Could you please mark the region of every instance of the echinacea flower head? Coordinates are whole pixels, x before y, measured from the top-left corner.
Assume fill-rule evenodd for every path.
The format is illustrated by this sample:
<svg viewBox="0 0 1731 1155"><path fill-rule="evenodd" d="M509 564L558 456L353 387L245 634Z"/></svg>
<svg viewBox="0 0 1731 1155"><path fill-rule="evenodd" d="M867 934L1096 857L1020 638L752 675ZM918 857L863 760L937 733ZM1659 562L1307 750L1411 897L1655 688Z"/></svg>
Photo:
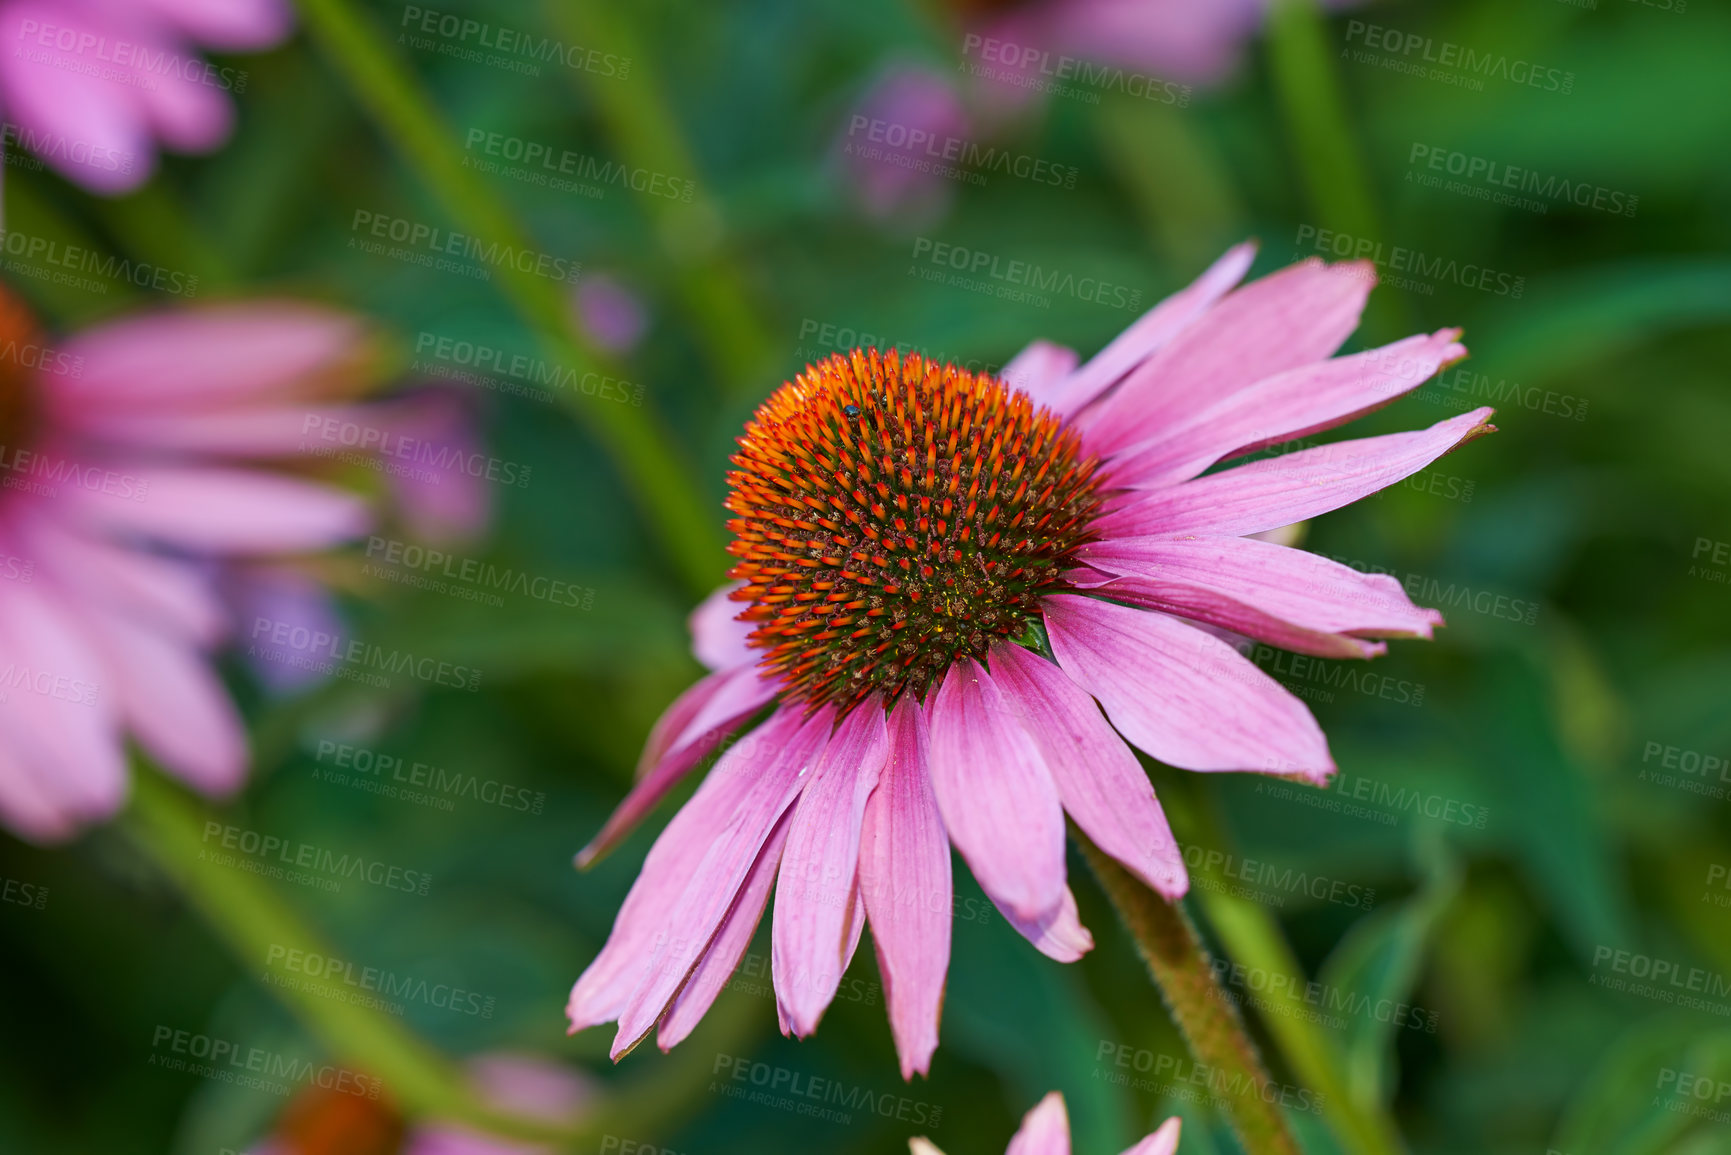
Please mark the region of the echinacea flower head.
<svg viewBox="0 0 1731 1155"><path fill-rule="evenodd" d="M9 47L0 57L0 114L7 124L7 143L22 146L67 178L95 192L111 195L133 190L153 173L157 143L177 151L200 152L216 147L228 136L234 116L229 93L246 88L245 72L208 63L198 54L200 45L222 52L257 51L281 41L293 25L290 3L281 0L0 0L0 40Z"/></svg>
<svg viewBox="0 0 1731 1155"><path fill-rule="evenodd" d="M1026 1114L1020 1127L1006 1150L1006 1155L1071 1155L1070 1134L1066 1106L1061 1093L1052 1092ZM1124 1151L1121 1155L1176 1155L1182 1122L1175 1117L1167 1120L1155 1131ZM945 1155L933 1144L923 1137L910 1140L910 1155Z"/></svg>
<svg viewBox="0 0 1731 1155"><path fill-rule="evenodd" d="M125 798L128 736L167 769L206 794L226 794L243 780L247 756L241 722L212 664L211 654L231 633L233 621L221 589L223 569L318 551L364 532L371 516L365 499L320 477L301 449L307 421L363 409L334 399L361 379L368 345L364 327L343 313L282 301L132 316L87 330L57 344L44 338L19 300L0 294L0 821L24 837L52 841L114 814Z"/></svg>
<svg viewBox="0 0 1731 1155"><path fill-rule="evenodd" d="M1245 638L1328 659L1371 659L1391 636L1429 637L1442 616L1412 604L1399 584L1260 537L1344 505L1398 481L1490 428L1483 408L1414 432L1335 442L1208 472L1235 457L1329 429L1393 401L1466 353L1452 329L1334 358L1356 325L1374 278L1368 265L1303 262L1235 290L1254 253L1241 245L1082 364L1071 350L1036 340L995 377L909 356L861 349L809 367L763 403L740 436L729 480L734 581L693 612L694 652L712 672L675 701L652 730L633 789L579 862L605 852L699 762L722 749L709 775L656 841L602 951L574 987L568 1009L572 1030L617 1019L616 1058L656 1029L664 1049L688 1034L737 965L774 890L772 973L783 1031L804 1037L814 1030L869 922L904 1076L929 1067L949 958L952 844L1008 922L1051 958L1071 962L1093 946L1066 881L1065 817L1145 884L1172 900L1189 885L1180 852L1133 747L1171 766L1196 771L1265 771L1321 784L1335 769L1323 734L1305 706L1233 646Z"/></svg>
<svg viewBox="0 0 1731 1155"><path fill-rule="evenodd" d="M945 74L922 64L897 60L878 71L850 111L845 128L838 135L834 147L852 194L867 215L880 220L899 219L912 226L938 217L951 200L952 184L943 176L945 152L971 132L970 119L958 89Z"/></svg>

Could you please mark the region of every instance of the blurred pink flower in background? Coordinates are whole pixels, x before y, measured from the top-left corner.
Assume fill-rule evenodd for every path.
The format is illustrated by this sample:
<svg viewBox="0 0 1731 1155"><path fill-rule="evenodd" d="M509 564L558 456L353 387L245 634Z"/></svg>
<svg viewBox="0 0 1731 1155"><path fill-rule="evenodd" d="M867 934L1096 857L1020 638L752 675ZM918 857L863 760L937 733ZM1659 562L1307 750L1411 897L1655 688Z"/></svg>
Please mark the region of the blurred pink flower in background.
<svg viewBox="0 0 1731 1155"><path fill-rule="evenodd" d="M639 297L617 280L605 274L593 274L582 277L574 293L575 303L582 328L595 344L610 353L622 355L631 352L641 340L648 327L648 315Z"/></svg>
<svg viewBox="0 0 1731 1155"><path fill-rule="evenodd" d="M988 17L970 22L963 49L969 72L985 81L998 100L1017 105L1036 92L1061 85L1107 88L1167 104L1188 104L1187 86L1211 87L1225 81L1238 65L1245 45L1262 27L1274 0L1034 0L1000 9ZM1132 76L1091 85L1079 70L1082 61L1125 71ZM1345 8L1356 0L1324 0L1323 8Z"/></svg>
<svg viewBox="0 0 1731 1155"><path fill-rule="evenodd" d="M1053 1091L1024 1116L1023 1123L1007 1148L1006 1155L1070 1155L1071 1149L1067 1112L1063 1096ZM1174 1117L1167 1120L1154 1132L1124 1151L1121 1155L1176 1155L1182 1121ZM943 1155L942 1151L927 1139L917 1138L909 1142L911 1155Z"/></svg>
<svg viewBox="0 0 1731 1155"><path fill-rule="evenodd" d="M0 108L6 145L31 151L67 178L101 194L122 194L142 184L154 170L157 144L179 152L201 152L216 148L230 133L234 115L229 93L245 90L246 72L209 63L198 54L200 46L222 52L259 51L280 42L293 26L288 0L0 0Z"/></svg>
<svg viewBox="0 0 1731 1155"><path fill-rule="evenodd" d="M360 1080L353 1091L308 1087L284 1112L273 1135L253 1148L250 1155L333 1155L337 1153L411 1155L543 1155L553 1148L483 1135L453 1123L408 1124L376 1082ZM473 1059L467 1067L472 1085L489 1106L529 1119L554 1123L573 1120L593 1098L594 1086L582 1075L541 1058L496 1051Z"/></svg>
<svg viewBox="0 0 1731 1155"><path fill-rule="evenodd" d="M945 74L919 64L895 63L880 71L852 110L834 145L851 190L865 211L876 219L905 218L913 225L939 217L950 201L953 182L940 171L955 164L955 157L944 157L948 141L965 140L972 127L960 94Z"/></svg>
<svg viewBox="0 0 1731 1155"><path fill-rule="evenodd" d="M290 302L264 302L139 315L97 326L52 347L39 336L25 307L0 296L0 375L0 611L0 821L27 837L51 841L113 814L125 801L127 737L195 789L216 796L234 790L244 778L247 756L241 721L211 665L211 653L229 636L235 615L219 589L225 572L255 581L265 574L316 618L320 591L304 574L270 568L288 556L324 549L365 533L372 520L366 499L325 479L348 463L325 452L308 430L389 427L397 412L347 401L368 379L370 341L359 320L333 310ZM291 634L295 622L265 621L267 641Z"/></svg>

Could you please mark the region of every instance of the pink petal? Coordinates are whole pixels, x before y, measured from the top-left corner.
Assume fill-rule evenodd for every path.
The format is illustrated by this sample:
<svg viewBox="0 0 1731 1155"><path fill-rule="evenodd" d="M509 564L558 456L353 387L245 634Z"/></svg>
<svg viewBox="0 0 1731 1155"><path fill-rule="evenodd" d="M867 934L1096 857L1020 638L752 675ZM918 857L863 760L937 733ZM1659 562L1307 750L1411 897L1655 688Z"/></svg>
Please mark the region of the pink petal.
<svg viewBox="0 0 1731 1155"><path fill-rule="evenodd" d="M119 810L126 792L127 778L121 735L116 723L112 674L84 636L76 606L33 584L8 590L0 602L0 722L13 755L47 796L80 821L103 820Z"/></svg>
<svg viewBox="0 0 1731 1155"><path fill-rule="evenodd" d="M204 152L214 149L228 137L234 122L234 106L221 88L198 79L189 79L178 70L165 74L148 75L148 82L137 87L137 98L157 136L173 150L187 152ZM188 69L197 69L196 75L202 75L205 64L190 47L177 40L164 39L148 46L150 50L179 55ZM135 67L130 70L136 76L145 77L144 69Z"/></svg>
<svg viewBox="0 0 1731 1155"><path fill-rule="evenodd" d="M946 829L985 891L1019 919L1040 924L1062 902L1065 875L1063 814L1058 793L1036 744L1016 718L1011 704L977 661L965 657L952 666L931 707L929 767Z"/></svg>
<svg viewBox="0 0 1731 1155"><path fill-rule="evenodd" d="M1466 356L1466 349L1458 343L1459 329L1447 329L1430 336L1416 336L1376 349L1314 363L1268 377L1193 415L1180 426L1162 428L1147 444L1113 463L1110 477L1113 485L1146 488L1190 479L1222 459L1330 429L1382 407L1422 384L1443 366Z"/></svg>
<svg viewBox="0 0 1731 1155"><path fill-rule="evenodd" d="M793 814L787 812L778 820L714 938L671 1005L657 1032L657 1046L666 1052L689 1036L734 974L755 933L782 860Z"/></svg>
<svg viewBox="0 0 1731 1155"><path fill-rule="evenodd" d="M1254 259L1256 245L1245 242L1230 249L1190 285L1157 304L1127 328L1057 389L1058 403L1046 402L1065 415L1075 414L1174 339L1185 327L1202 315L1241 280Z"/></svg>
<svg viewBox="0 0 1731 1155"><path fill-rule="evenodd" d="M732 906L773 827L803 789L823 755L834 722L833 711L825 708L812 715L788 741L771 746L773 758L755 767L751 783L698 839L703 852L662 899L661 931L647 961L647 968L619 1017L619 1028L610 1054L616 1060L637 1045L658 1022L703 954Z"/></svg>
<svg viewBox="0 0 1731 1155"><path fill-rule="evenodd" d="M1066 378L1076 367L1079 357L1074 350L1042 340L1035 340L1004 365L998 376L1011 387L1026 394L1040 405L1049 405Z"/></svg>
<svg viewBox="0 0 1731 1155"><path fill-rule="evenodd" d="M1337 509L1411 475L1457 447L1495 429L1485 421L1495 410L1486 407L1449 419L1425 430L1343 441L1242 465L1173 487L1129 496L1096 523L1098 530L1109 538L1184 533L1243 535L1272 529Z"/></svg>
<svg viewBox="0 0 1731 1155"><path fill-rule="evenodd" d="M707 676L686 690L661 716L651 733L638 766L638 780L598 834L577 856L577 866L586 868L620 842L679 781L743 722L776 695L776 683L759 677L753 667L739 667Z"/></svg>
<svg viewBox="0 0 1731 1155"><path fill-rule="evenodd" d="M77 831L76 811L36 776L50 772L40 769L32 770L24 761L29 748L20 746L11 731L11 723L0 706L0 823L27 840L44 844L62 841Z"/></svg>
<svg viewBox="0 0 1731 1155"><path fill-rule="evenodd" d="M109 529L136 534L195 551L213 553L278 553L324 548L366 533L371 516L362 497L329 486L282 475L242 469L150 466L124 470L145 487L137 499L83 488L74 489L64 496L72 510Z"/></svg>
<svg viewBox="0 0 1731 1155"><path fill-rule="evenodd" d="M227 632L226 613L210 583L191 564L123 547L79 533L61 522L34 515L20 523L22 548L54 573L54 578L81 596L103 600L202 646L212 645Z"/></svg>
<svg viewBox="0 0 1731 1155"><path fill-rule="evenodd" d="M225 52L255 51L271 47L289 34L293 25L293 9L283 0L132 0L142 7L148 7L161 17L170 21L181 31L204 44Z"/></svg>
<svg viewBox="0 0 1731 1155"><path fill-rule="evenodd" d="M51 377L56 416L75 423L80 411L92 406L107 412L190 411L270 398L281 400L305 391L322 374L359 355L366 332L360 322L350 315L321 307L286 301L264 301L137 315L89 329L66 343L64 352L84 360L80 375Z"/></svg>
<svg viewBox="0 0 1731 1155"><path fill-rule="evenodd" d="M720 671L755 661L759 655L747 645L747 640L754 627L752 623L739 621L737 615L747 610L747 606L731 599L730 595L745 583L736 581L724 585L710 594L688 617L694 657L711 671Z"/></svg>
<svg viewBox="0 0 1731 1155"><path fill-rule="evenodd" d="M231 793L245 780L248 754L243 725L227 693L204 656L146 626L115 613L102 613L91 619L91 632L108 661L123 721L140 742L167 769L204 794L221 796Z"/></svg>
<svg viewBox="0 0 1731 1155"><path fill-rule="evenodd" d="M1121 1155L1176 1155L1180 1139L1182 1120L1176 1116L1164 1122L1156 1131L1125 1151Z"/></svg>
<svg viewBox="0 0 1731 1155"><path fill-rule="evenodd" d="M797 711L781 709L748 738L732 747L719 761L690 800L677 813L654 843L636 880L623 903L606 944L575 984L567 1008L571 1033L620 1017L632 993L647 972L650 952L663 940L671 907L690 880L711 843L749 801L765 773L773 768L802 725Z"/></svg>
<svg viewBox="0 0 1731 1155"><path fill-rule="evenodd" d="M1059 1092L1051 1092L1026 1114L1020 1128L1009 1144L1005 1155L1070 1155L1069 1125L1064 1100Z"/></svg>
<svg viewBox="0 0 1731 1155"><path fill-rule="evenodd" d="M1091 933L1079 923L1079 912L1072 893L1066 885L1060 904L1044 918L1035 922L1026 921L994 900L994 904L1010 924L1042 953L1059 962L1068 963L1077 961L1095 945Z"/></svg>
<svg viewBox="0 0 1731 1155"><path fill-rule="evenodd" d="M856 905L859 852L864 810L889 752L882 703L875 695L865 700L840 724L794 808L791 829L778 880L772 934L772 974L782 1020L796 1037L812 1034L838 988L851 952L852 916Z"/></svg>
<svg viewBox="0 0 1731 1155"><path fill-rule="evenodd" d="M1147 776L1133 754L1105 720L1091 697L1056 665L1020 646L1000 642L989 651L991 673L1010 705L1039 746L1066 811L1095 844L1168 900L1175 900L1185 893L1189 884L1181 853Z"/></svg>
<svg viewBox="0 0 1731 1155"><path fill-rule="evenodd" d="M154 165L154 148L140 95L129 85L98 81L82 74L78 56L39 44L39 32L25 32L25 26L64 28L80 36L103 36L107 31L99 21L63 3L40 0L14 0L0 9L0 42L8 46L0 55L0 103L16 126L16 141L8 141L8 148L21 144L38 154L65 177L97 193L114 194L132 189L149 177ZM43 60L31 59L26 53L42 53Z"/></svg>
<svg viewBox="0 0 1731 1155"><path fill-rule="evenodd" d="M1297 774L1321 783L1335 771L1323 734L1303 703L1220 639L1168 616L1073 595L1057 595L1044 600L1045 619L1054 651L1063 670L1101 702L1115 727L1138 747L1167 764L1197 771L1243 770Z"/></svg>
<svg viewBox="0 0 1731 1155"><path fill-rule="evenodd" d="M317 407L268 403L260 405L185 413L155 413L87 408L75 420L77 431L87 438L146 451L199 454L223 457L284 457L302 453L309 447L306 430L325 420L363 422L368 411L362 406Z"/></svg>
<svg viewBox="0 0 1731 1155"><path fill-rule="evenodd" d="M935 1048L950 950L953 911L950 848L927 768L927 740L925 712L912 695L904 694L891 712L888 729L889 755L864 811L859 868L860 887L871 926L888 1012L904 1079L927 1072Z"/></svg>
<svg viewBox="0 0 1731 1155"><path fill-rule="evenodd" d="M1413 605L1398 581L1389 575L1366 574L1318 555L1249 538L1188 536L1115 538L1083 546L1080 555L1093 568L1140 581L1111 583L1105 596L1208 622L1290 649L1332 657L1363 657L1381 650L1353 649L1358 637L1430 637L1442 614Z"/></svg>
<svg viewBox="0 0 1731 1155"><path fill-rule="evenodd" d="M1283 269L1232 292L1135 369L1120 388L1086 417L1089 449L1096 453L1114 452L1154 437L1162 427L1177 424L1259 380L1330 356L1355 328L1375 278L1371 265L1360 262L1329 266L1313 259Z"/></svg>

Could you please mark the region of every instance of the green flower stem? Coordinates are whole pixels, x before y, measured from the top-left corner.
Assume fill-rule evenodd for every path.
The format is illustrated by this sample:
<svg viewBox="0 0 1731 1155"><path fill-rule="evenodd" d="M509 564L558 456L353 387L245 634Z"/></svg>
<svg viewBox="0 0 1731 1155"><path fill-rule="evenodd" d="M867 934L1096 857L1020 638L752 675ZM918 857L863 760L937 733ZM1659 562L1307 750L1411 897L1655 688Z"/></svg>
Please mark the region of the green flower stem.
<svg viewBox="0 0 1731 1155"><path fill-rule="evenodd" d="M1205 268L1229 245L1244 238L1237 233L1247 214L1213 145L1193 123L1194 111L1122 96L1109 96L1090 120L1108 160L1129 192L1148 237L1174 271Z"/></svg>
<svg viewBox="0 0 1731 1155"><path fill-rule="evenodd" d="M254 875L201 861L202 833L210 812L148 765L135 765L132 803L122 823L137 845L178 888L247 968L258 965L273 945L292 943L329 954L298 914ZM455 1064L403 1026L376 1011L275 985L270 988L335 1055L384 1081L394 1098L413 1116L436 1115L508 1137L529 1140L568 1140L572 1129L500 1112L480 1102Z"/></svg>
<svg viewBox="0 0 1731 1155"><path fill-rule="evenodd" d="M1294 1074L1321 1097L1323 1117L1347 1155L1400 1155L1405 1150L1393 1121L1380 1109L1361 1106L1349 1088L1342 1060L1336 1048L1314 1023L1302 1016L1263 1012L1259 1017ZM1269 910L1251 901L1219 890L1200 888L1195 893L1210 925L1234 959L1272 975L1289 976L1291 989L1303 988L1304 971ZM1161 792L1171 810L1176 802L1186 810L1186 825L1197 832L1197 840L1214 847L1228 844L1206 800L1193 807L1170 791Z"/></svg>
<svg viewBox="0 0 1731 1155"><path fill-rule="evenodd" d="M1247 1155L1299 1155L1299 1149L1277 1104L1279 1095L1264 1096L1269 1077L1235 1007L1219 985L1194 927L1181 905L1166 902L1100 850L1074 826L1071 833L1136 944L1195 1060L1220 1072L1234 1084L1253 1087L1256 1091L1229 1098L1228 1117Z"/></svg>
<svg viewBox="0 0 1731 1155"><path fill-rule="evenodd" d="M485 243L520 248L530 247L503 202L465 165L453 131L444 123L417 79L348 0L299 0L309 28L385 136L463 228ZM584 400L573 393L557 394L592 431L614 458L667 553L694 591L709 592L720 576L723 561L717 519L699 497L702 490L664 428L642 407ZM499 285L541 340L550 359L575 371L590 369L619 376L580 336L564 286L505 262L497 270Z"/></svg>
<svg viewBox="0 0 1731 1155"><path fill-rule="evenodd" d="M632 167L689 183L689 199L654 195L637 198L650 217L663 251L678 273L678 288L710 360L736 395L761 388L775 358L775 344L752 305L753 297L725 239L724 219L699 174L699 165L666 101L652 59L634 28L631 5L548 0L544 7L548 19L563 31L568 42L584 44L630 61L627 79L590 70L566 71L595 105L613 149Z"/></svg>
<svg viewBox="0 0 1731 1155"><path fill-rule="evenodd" d="M1285 118L1307 191L1323 226L1362 237L1379 235L1369 181L1351 131L1338 78L1325 40L1324 21L1315 0L1277 0L1270 15L1269 59L1278 105Z"/></svg>

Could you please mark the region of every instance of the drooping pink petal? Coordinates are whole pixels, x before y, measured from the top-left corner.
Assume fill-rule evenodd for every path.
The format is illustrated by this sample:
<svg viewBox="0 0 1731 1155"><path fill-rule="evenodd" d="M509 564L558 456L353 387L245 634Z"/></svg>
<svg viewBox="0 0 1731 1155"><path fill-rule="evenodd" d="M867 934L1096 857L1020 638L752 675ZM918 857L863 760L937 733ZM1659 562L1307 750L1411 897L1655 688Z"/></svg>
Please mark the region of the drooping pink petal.
<svg viewBox="0 0 1731 1155"><path fill-rule="evenodd" d="M838 988L851 950L852 918L857 902L859 852L864 810L889 752L882 702L874 695L853 710L837 729L793 809L792 824L777 883L772 931L772 969L774 986L783 1021L794 1036L804 1037L814 1031Z"/></svg>
<svg viewBox="0 0 1731 1155"><path fill-rule="evenodd" d="M0 55L0 100L8 120L17 126L7 149L24 145L68 179L99 193L112 194L130 190L145 180L154 168L154 150L139 94L128 84L93 81L79 57L56 47L61 29L92 45L107 31L99 21L56 0L14 0L0 8L0 42L10 47Z"/></svg>
<svg viewBox="0 0 1731 1155"><path fill-rule="evenodd" d="M270 47L289 34L293 25L292 7L283 0L131 0L136 4L169 21L185 34L208 46L227 52L251 51Z"/></svg>
<svg viewBox="0 0 1731 1155"><path fill-rule="evenodd" d="M187 413L87 408L76 417L73 425L82 436L111 445L152 453L198 454L224 458L283 457L300 454L308 448L307 428L319 428L324 421L356 423L367 421L368 410L362 406L311 406L270 402Z"/></svg>
<svg viewBox="0 0 1731 1155"><path fill-rule="evenodd" d="M366 502L358 495L323 484L261 471L211 467L141 466L126 470L145 487L138 499L78 487L62 497L74 512L112 531L136 534L194 551L223 554L276 553L324 548L364 534L372 517Z"/></svg>
<svg viewBox="0 0 1731 1155"><path fill-rule="evenodd" d="M1113 394L1085 416L1088 449L1096 453L1113 453L1152 438L1162 427L1175 424L1266 377L1329 357L1354 330L1375 278L1372 266L1362 262L1330 265L1311 259L1256 280L1225 297L1136 368Z"/></svg>
<svg viewBox="0 0 1731 1155"><path fill-rule="evenodd" d="M115 690L111 671L86 639L76 608L54 593L33 583L8 590L0 603L0 724L11 737L5 740L45 793L82 822L109 818L124 801L127 779L121 737L116 723Z"/></svg>
<svg viewBox="0 0 1731 1155"><path fill-rule="evenodd" d="M668 1052L692 1032L734 974L753 937L777 877L793 815L785 812L776 824L708 948L677 995L657 1031L657 1047Z"/></svg>
<svg viewBox="0 0 1731 1155"><path fill-rule="evenodd" d="M947 831L985 891L1019 919L1029 923L1042 923L1062 901L1065 875L1063 818L1059 795L1037 747L988 673L972 658L963 658L952 666L931 705L929 761L934 788Z"/></svg>
<svg viewBox="0 0 1731 1155"><path fill-rule="evenodd" d="M902 695L889 718L889 754L864 811L859 867L860 887L872 931L890 1021L904 1079L927 1072L936 1044L950 950L953 913L950 848L927 767L928 738L923 708L910 693Z"/></svg>
<svg viewBox="0 0 1731 1155"><path fill-rule="evenodd" d="M1026 1114L1020 1128L1009 1144L1005 1155L1070 1155L1070 1139L1068 1118L1064 1099L1059 1092L1051 1092Z"/></svg>
<svg viewBox="0 0 1731 1155"><path fill-rule="evenodd" d="M53 572L55 580L82 596L109 602L201 645L212 645L228 630L224 610L211 584L190 563L115 546L107 541L79 533L61 521L34 513L13 522L21 534L21 550Z"/></svg>
<svg viewBox="0 0 1731 1155"><path fill-rule="evenodd" d="M64 353L83 360L80 374L45 377L56 418L76 424L79 411L92 406L112 412L193 411L302 393L321 373L356 356L366 335L361 323L349 314L298 302L260 301L191 310L137 315L86 330L64 343ZM337 435L330 443L343 448L341 428L317 427L306 429L309 440L319 444L327 431Z"/></svg>
<svg viewBox="0 0 1731 1155"><path fill-rule="evenodd" d="M1177 1155L1181 1134L1182 1120L1176 1116L1168 1119L1154 1132L1125 1151L1121 1155Z"/></svg>
<svg viewBox="0 0 1731 1155"><path fill-rule="evenodd" d="M737 620L737 615L749 608L729 596L745 583L734 581L723 585L706 597L689 615L688 622L694 656L707 668L713 671L725 670L754 661L758 655L747 644L747 639L754 628L752 623Z"/></svg>
<svg viewBox="0 0 1731 1155"><path fill-rule="evenodd" d="M1077 365L1079 355L1073 350L1038 338L1027 346L1002 367L998 376L1011 387L1026 394L1040 405L1050 405L1058 390Z"/></svg>
<svg viewBox="0 0 1731 1155"><path fill-rule="evenodd" d="M1248 270L1254 258L1256 245L1247 243L1231 248L1190 285L1159 302L1054 390L1054 400L1045 402L1064 415L1076 414L1172 340L1237 284Z"/></svg>
<svg viewBox="0 0 1731 1155"><path fill-rule="evenodd" d="M97 610L89 619L93 639L106 659L122 719L141 744L169 771L203 793L218 796L230 794L243 783L248 760L244 727L227 693L204 656L142 623L111 611Z"/></svg>
<svg viewBox="0 0 1731 1155"><path fill-rule="evenodd" d="M1057 595L1044 599L1045 619L1054 652L1064 672L1100 701L1115 727L1133 743L1157 759L1179 768L1202 771L1242 770L1301 775L1316 782L1326 781L1335 769L1322 732L1304 704L1223 641L1164 614L1073 595Z"/></svg>
<svg viewBox="0 0 1731 1155"><path fill-rule="evenodd" d="M650 952L664 936L672 903L680 896L711 843L747 803L766 772L771 771L802 726L798 711L784 709L771 716L757 731L728 750L689 801L675 815L653 845L638 876L621 907L607 942L574 986L567 1007L571 1033L621 1017L631 994L646 974Z"/></svg>
<svg viewBox="0 0 1731 1155"><path fill-rule="evenodd" d="M1441 368L1466 356L1466 348L1458 343L1460 329L1446 329L1429 336L1417 335L1384 347L1304 365L1264 379L1187 418L1182 424L1160 428L1150 441L1112 462L1111 479L1113 485L1142 488L1168 485L1195 477L1219 460L1333 428L1382 407L1423 384Z"/></svg>
<svg viewBox="0 0 1731 1155"><path fill-rule="evenodd" d="M616 1059L636 1046L657 1023L705 951L733 903L774 826L808 782L830 738L835 712L827 708L815 712L785 744L775 747L772 760L758 765L749 786L739 793L736 804L700 840L701 854L663 908L660 934L648 956L647 967L619 1017L619 1028L610 1053Z"/></svg>
<svg viewBox="0 0 1731 1155"><path fill-rule="evenodd" d="M1182 533L1243 535L1283 526L1342 507L1411 475L1455 448L1495 429L1486 420L1495 411L1487 406L1441 422L1425 430L1343 441L1242 465L1169 488L1128 494L1095 524L1104 537L1124 537Z"/></svg>
<svg viewBox="0 0 1731 1155"><path fill-rule="evenodd" d="M61 801L47 784L38 780L38 775L52 772L27 765L15 745L11 722L4 710L0 707L0 820L12 831L29 840L41 843L59 842L75 832L77 820L75 810Z"/></svg>
<svg viewBox="0 0 1731 1155"><path fill-rule="evenodd" d="M1060 963L1076 962L1095 945L1091 933L1079 922L1079 912L1072 893L1066 885L1060 904L1044 918L1036 922L1024 920L994 900L994 904L1009 923L1042 953Z"/></svg>
<svg viewBox="0 0 1731 1155"><path fill-rule="evenodd" d="M1443 619L1438 611L1415 606L1393 576L1363 573L1313 553L1253 539L1216 535L1115 538L1082 546L1080 556L1093 568L1140 581L1116 581L1099 592L1106 596L1205 621L1287 648L1328 657L1368 657L1381 649L1355 649L1351 644L1364 637L1429 637Z"/></svg>
<svg viewBox="0 0 1731 1155"><path fill-rule="evenodd" d="M155 134L165 145L177 151L198 153L212 150L226 140L232 129L235 115L233 104L220 87L202 82L205 64L190 47L175 39L150 37L156 42L143 45L145 52L180 56L184 67L193 70L192 79L177 69L144 77L142 68L133 67L132 73L147 81L136 86L136 98Z"/></svg>
<svg viewBox="0 0 1731 1155"><path fill-rule="evenodd" d="M990 671L1014 711L1038 745L1067 812L1095 844L1168 900L1175 900L1185 893L1189 884L1181 853L1145 772L1123 740L1110 727L1092 698L1056 665L1018 645L999 642L989 652Z"/></svg>
<svg viewBox="0 0 1731 1155"><path fill-rule="evenodd" d="M682 693L655 724L638 764L638 780L598 834L577 856L577 866L586 868L619 843L691 769L695 767L739 725L773 698L777 688L775 682L761 678L753 667L745 666L706 676Z"/></svg>

